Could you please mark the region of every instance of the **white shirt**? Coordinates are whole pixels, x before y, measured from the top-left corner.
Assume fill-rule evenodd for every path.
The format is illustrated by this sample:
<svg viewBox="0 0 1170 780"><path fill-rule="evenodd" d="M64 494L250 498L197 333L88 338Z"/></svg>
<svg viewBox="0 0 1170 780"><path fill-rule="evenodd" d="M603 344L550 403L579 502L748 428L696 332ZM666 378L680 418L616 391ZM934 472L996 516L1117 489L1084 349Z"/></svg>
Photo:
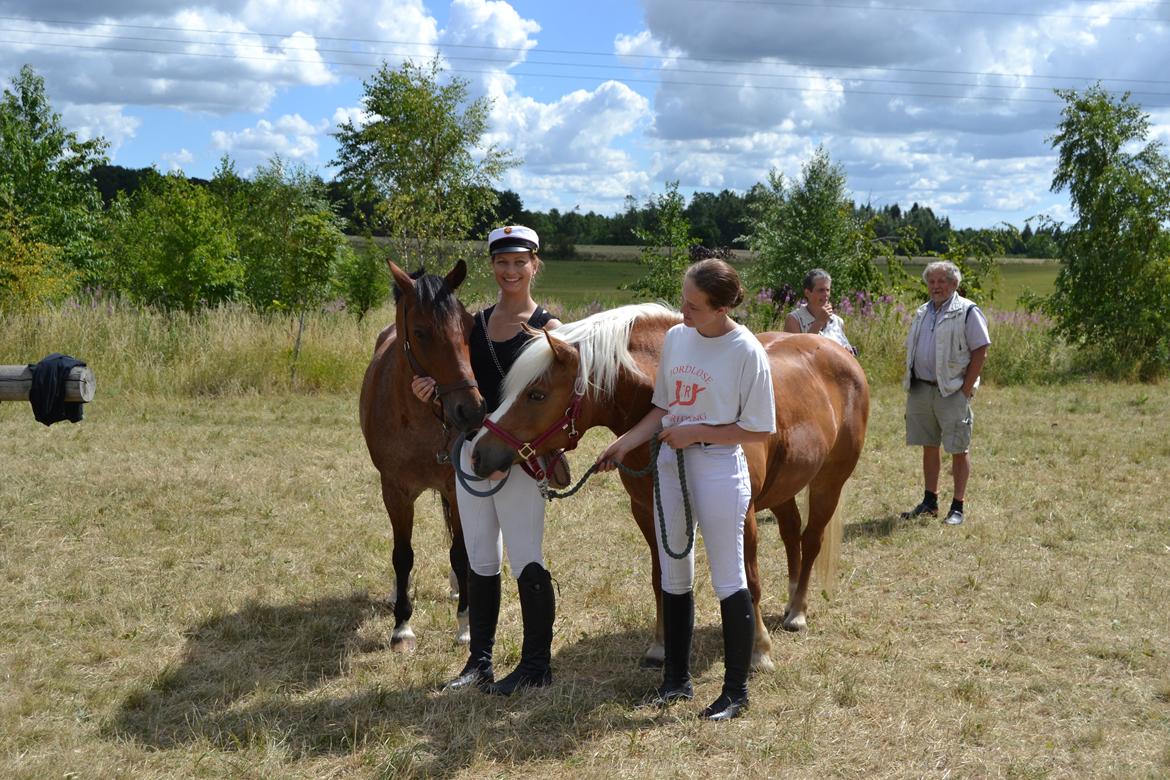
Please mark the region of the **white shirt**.
<svg viewBox="0 0 1170 780"><path fill-rule="evenodd" d="M679 323L667 332L654 389L653 404L667 412L662 422L663 427L691 424L721 425L735 422L744 430L756 432L774 432L776 428L774 395L769 360L763 347L747 327L739 325L723 336L707 338L694 329Z"/></svg>
<svg viewBox="0 0 1170 780"><path fill-rule="evenodd" d="M852 352L853 348L845 335L843 319L834 313L830 315L829 320L819 333L824 336L840 344ZM811 326L815 320L814 316L808 309L806 304L796 308L792 313L799 325L802 333L808 333Z"/></svg>

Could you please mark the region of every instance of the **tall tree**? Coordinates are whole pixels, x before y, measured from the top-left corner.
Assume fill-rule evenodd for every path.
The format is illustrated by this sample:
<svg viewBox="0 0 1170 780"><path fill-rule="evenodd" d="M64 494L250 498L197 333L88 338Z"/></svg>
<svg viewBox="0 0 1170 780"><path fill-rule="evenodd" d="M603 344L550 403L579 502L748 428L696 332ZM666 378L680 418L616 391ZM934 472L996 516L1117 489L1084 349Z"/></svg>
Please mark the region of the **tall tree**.
<svg viewBox="0 0 1170 780"><path fill-rule="evenodd" d="M494 207L497 198L491 184L518 161L492 144L483 145L491 102L484 97L469 102L468 81L454 77L445 81L438 57L423 67L407 62L395 70L385 63L364 85L363 105L366 115L363 122L346 121L335 135L340 146L334 163L340 167L339 177L354 193L356 202L374 201L374 226L396 239L400 264L412 266L435 260L444 265L480 215Z"/></svg>
<svg viewBox="0 0 1170 780"><path fill-rule="evenodd" d="M323 181L302 166L289 166L277 156L259 167L248 181L239 177L230 159L224 157L211 182L211 189L221 198L224 210L232 222L239 257L244 269L243 292L253 305L262 310L302 311L320 302L326 294L334 267L349 250L348 242L341 229L341 220L330 207Z"/></svg>
<svg viewBox="0 0 1170 780"><path fill-rule="evenodd" d="M680 299L683 273L690 263L690 248L699 243L699 239L692 236L690 223L684 212L685 199L678 191L679 181L666 183L666 193L648 198L647 211L651 213L652 227L647 229L638 228L633 231L642 245L639 261L646 269L646 273L629 286L641 296L659 299L674 303Z"/></svg>
<svg viewBox="0 0 1170 780"><path fill-rule="evenodd" d="M44 80L28 65L24 65L0 100L0 199L23 213L31 241L56 248L54 255L82 271L90 270L94 244L101 227L101 197L90 174L91 167L106 162L104 153L107 143L100 138L83 141L64 127L60 115L53 111L45 91Z"/></svg>
<svg viewBox="0 0 1170 780"><path fill-rule="evenodd" d="M1126 360L1131 366L1147 376L1170 371L1170 234L1166 227L1170 218L1170 164L1159 142L1149 140L1149 117L1125 95L1117 99L1097 85L1080 94L1072 90L1056 90L1065 103L1060 124L1049 141L1059 154L1052 184L1053 191L1067 190L1076 221L1063 231L1059 240L1061 265L1054 292L1045 305L1056 318L1059 331L1074 342Z"/></svg>
<svg viewBox="0 0 1170 780"><path fill-rule="evenodd" d="M853 203L847 195L845 175L840 166L833 164L823 148L819 148L802 169L801 181L788 187L782 176L774 171L769 174L766 188L755 194L754 214L749 224L748 245L758 256L750 277L752 282L762 287L778 290L787 285L798 291L806 271L818 267L829 272L838 291L863 290L873 291L882 284L872 260L874 252L863 228L854 213Z"/></svg>
<svg viewBox="0 0 1170 780"><path fill-rule="evenodd" d="M28 220L0 195L0 312L6 308L33 308L66 294L72 285L76 271L58 260L58 249L33 238Z"/></svg>
<svg viewBox="0 0 1170 780"><path fill-rule="evenodd" d="M106 278L115 288L141 303L191 311L205 305L215 305L238 297L244 275L231 225L218 198L205 187L194 184L178 172L150 181L131 198L119 197L111 207L111 228L106 255L111 258Z"/></svg>

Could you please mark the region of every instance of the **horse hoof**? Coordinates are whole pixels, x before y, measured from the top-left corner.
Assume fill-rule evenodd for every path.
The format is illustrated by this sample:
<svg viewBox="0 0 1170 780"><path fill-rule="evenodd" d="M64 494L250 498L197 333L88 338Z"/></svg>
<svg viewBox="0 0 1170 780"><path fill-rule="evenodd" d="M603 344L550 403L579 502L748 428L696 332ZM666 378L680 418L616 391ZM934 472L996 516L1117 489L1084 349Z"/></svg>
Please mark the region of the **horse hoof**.
<svg viewBox="0 0 1170 780"><path fill-rule="evenodd" d="M786 616L781 625L785 631L794 632L801 632L807 630L807 623L804 614L799 613Z"/></svg>
<svg viewBox="0 0 1170 780"><path fill-rule="evenodd" d="M396 629L391 638L391 650L396 653L408 654L414 652L417 644L415 635L409 627L402 629Z"/></svg>
<svg viewBox="0 0 1170 780"><path fill-rule="evenodd" d="M470 641L469 612L466 610L457 613L457 624L456 643L463 645L468 645Z"/></svg>
<svg viewBox="0 0 1170 780"><path fill-rule="evenodd" d="M662 668L664 664L665 652L664 647L661 643L656 641L647 649L638 666L643 669L658 669Z"/></svg>
<svg viewBox="0 0 1170 780"><path fill-rule="evenodd" d="M768 654L760 651L753 651L751 667L752 671L757 672L775 672L775 667L774 663Z"/></svg>

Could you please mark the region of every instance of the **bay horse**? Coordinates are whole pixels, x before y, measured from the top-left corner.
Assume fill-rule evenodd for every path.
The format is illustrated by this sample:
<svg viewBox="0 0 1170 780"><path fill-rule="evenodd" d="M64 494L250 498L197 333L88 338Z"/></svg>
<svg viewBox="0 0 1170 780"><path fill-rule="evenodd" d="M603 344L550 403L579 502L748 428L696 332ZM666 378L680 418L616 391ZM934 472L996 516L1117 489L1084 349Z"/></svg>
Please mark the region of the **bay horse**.
<svg viewBox="0 0 1170 780"><path fill-rule="evenodd" d="M753 498L746 514L744 548L748 585L755 607L757 629L752 668L771 670L771 639L761 615L756 512L767 508L776 515L787 556L790 587L781 627L795 632L805 628L809 580L828 526L830 549L819 569L823 582L832 582L841 535L841 521L834 518L843 486L858 462L865 438L869 409L869 385L853 354L820 335L765 333L758 336L769 357L775 396L777 431L765 443L745 444ZM506 468L519 458L518 452L545 454L553 448L571 448L582 431L600 425L617 434L625 433L650 410L654 382L666 330L682 321L678 313L654 303L620 307L562 326L542 339L532 339L506 377L503 401L489 419L495 430L482 429L476 438L471 465L480 477ZM661 575L653 522L652 478L620 474L636 521L649 547L657 614L655 640L643 657L643 665L662 664ZM796 495L806 486L810 487L808 524L803 533ZM649 458L648 444L628 456L627 465L640 468Z"/></svg>
<svg viewBox="0 0 1170 780"><path fill-rule="evenodd" d="M414 559L412 540L415 499L428 488L439 492L451 540L449 558L458 589L458 616L457 641L467 643L467 557L456 503L453 468L436 456L450 449L448 429L466 432L481 425L486 409L472 373L467 345L474 320L454 293L466 276L466 263L460 260L444 278L420 271L409 275L393 262L387 260L394 282L395 320L377 336L374 353L365 373L359 401L360 425L372 460L381 477L381 493L393 532L392 565L396 576L392 598L395 621L390 648L398 653L414 651L417 639L409 623L413 610L409 587ZM437 381L437 397L431 405L420 402L410 390L411 379L416 375L431 376Z"/></svg>

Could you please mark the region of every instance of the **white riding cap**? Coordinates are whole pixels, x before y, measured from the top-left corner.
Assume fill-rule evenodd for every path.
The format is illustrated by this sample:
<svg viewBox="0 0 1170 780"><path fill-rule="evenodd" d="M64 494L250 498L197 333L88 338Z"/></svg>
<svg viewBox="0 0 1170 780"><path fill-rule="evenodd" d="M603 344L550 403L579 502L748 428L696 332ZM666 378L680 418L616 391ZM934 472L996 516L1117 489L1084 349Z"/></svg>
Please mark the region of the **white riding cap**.
<svg viewBox="0 0 1170 780"><path fill-rule="evenodd" d="M504 226L491 231L488 239L489 251L491 255L507 252L536 252L539 248L539 236L533 229L523 226Z"/></svg>

